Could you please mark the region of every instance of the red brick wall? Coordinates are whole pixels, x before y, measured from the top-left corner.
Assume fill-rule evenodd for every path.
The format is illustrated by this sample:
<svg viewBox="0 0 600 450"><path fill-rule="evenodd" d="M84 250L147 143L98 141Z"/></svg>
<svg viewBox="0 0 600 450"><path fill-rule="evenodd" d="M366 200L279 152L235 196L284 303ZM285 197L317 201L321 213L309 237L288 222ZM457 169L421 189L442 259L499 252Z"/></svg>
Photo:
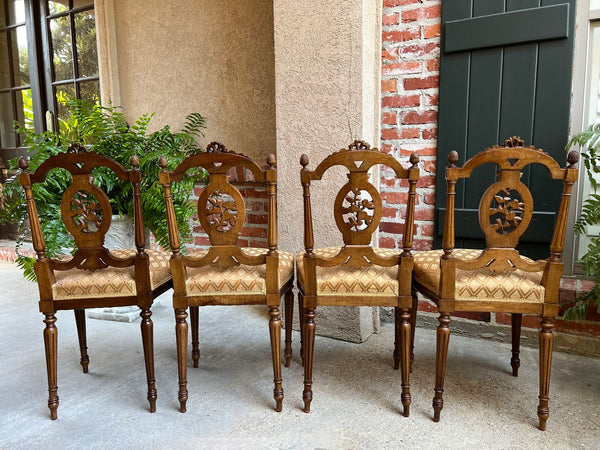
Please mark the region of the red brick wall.
<svg viewBox="0 0 600 450"><path fill-rule="evenodd" d="M442 0L383 0L382 37L382 99L381 148L397 157L401 162L405 162L413 151L417 151L421 160L421 177L417 191L418 196L415 217L416 231L413 249L418 251L433 249L434 194L436 171L440 38ZM407 186L397 183L392 172L383 170L381 180L381 189L384 202L383 217L380 227L379 246L400 249L407 196ZM587 320L575 323L566 323L560 318L557 323L556 330L573 334L600 336L600 314L596 310L588 312ZM573 278L564 278L561 285L560 302L569 302L582 292L591 288L591 282ZM474 313L457 313L456 316L503 325L510 324L510 316L506 314ZM532 316L524 317L523 325L527 327L539 327L539 319ZM438 310L428 302L420 302L419 310L433 312Z"/></svg>
<svg viewBox="0 0 600 450"><path fill-rule="evenodd" d="M440 29L441 24L441 0L383 0L382 55L382 116L381 149L394 155L401 161L407 161L410 154L416 150L420 156L422 172L417 191L418 196L415 215L416 233L414 243L414 250L430 250L433 245L433 232L435 169L437 146L437 121L439 82ZM379 242L380 247L401 248L402 223L405 212L402 205L406 204L406 189L399 189L392 172L383 170L381 184L384 207Z"/></svg>
<svg viewBox="0 0 600 450"><path fill-rule="evenodd" d="M268 206L268 194L266 185L255 182L251 171L239 166L236 170L231 170L229 174L229 181L233 185L240 191L245 201L246 209L246 221L244 227L241 231L237 246L267 248L267 228L268 214L267 210ZM194 250L207 248L210 244L208 237L197 220L197 215L195 215L192 230L193 242L186 247ZM196 204L203 187L195 187L192 199Z"/></svg>

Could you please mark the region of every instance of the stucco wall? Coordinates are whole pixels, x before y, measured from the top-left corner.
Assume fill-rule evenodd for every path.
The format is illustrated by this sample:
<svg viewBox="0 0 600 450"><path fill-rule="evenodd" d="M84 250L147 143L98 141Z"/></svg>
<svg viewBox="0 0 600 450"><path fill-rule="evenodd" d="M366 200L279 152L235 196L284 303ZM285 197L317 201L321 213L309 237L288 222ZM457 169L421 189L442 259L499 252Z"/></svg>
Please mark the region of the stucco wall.
<svg viewBox="0 0 600 450"><path fill-rule="evenodd" d="M167 2L156 0L97 0L101 74L104 103L109 99L124 107L131 119L143 113L154 112L153 128L158 128L167 123L176 127L180 125L187 114L196 111L207 117L207 132L205 141L218 140L231 149L263 161L269 153L275 153L275 121L273 23L273 5L271 0L175 0Z"/></svg>
<svg viewBox="0 0 600 450"><path fill-rule="evenodd" d="M295 2L274 0L276 73L276 92L279 202L278 207L280 248L297 251L303 250L302 192L300 185L300 154L306 153L310 160L309 168L313 169L325 156L346 146L356 139L365 139L374 146L378 145L379 53L378 45L379 15L377 1L349 2L342 0ZM343 169L325 175L322 183L314 183L313 202L315 247L341 244L341 235L332 216L333 201L338 191L347 180Z"/></svg>

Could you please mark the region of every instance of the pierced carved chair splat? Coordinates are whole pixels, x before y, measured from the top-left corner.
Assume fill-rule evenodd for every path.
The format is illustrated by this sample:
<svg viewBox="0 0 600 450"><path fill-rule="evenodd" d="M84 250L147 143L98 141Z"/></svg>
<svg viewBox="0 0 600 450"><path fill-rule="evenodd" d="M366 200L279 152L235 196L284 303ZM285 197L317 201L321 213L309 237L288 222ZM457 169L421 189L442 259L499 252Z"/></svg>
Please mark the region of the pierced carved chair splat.
<svg viewBox="0 0 600 450"><path fill-rule="evenodd" d="M527 148L519 137L506 140L505 145L488 148L470 159L461 167L457 167L458 155L454 150L449 154L449 164L446 171L447 191L443 243L443 249L417 253L414 258L413 288L436 303L440 312L437 336L436 379L433 404L435 421L439 420L443 402L443 390L447 352L450 333L450 314L456 311L473 311L510 313L512 317L512 353L511 364L514 377L518 375L522 313L541 315L540 346L540 388L538 412L540 430L545 430L548 414L548 396L553 337L552 331L558 311L558 292L563 270L561 259L565 238L571 192L578 175L578 153L573 151L568 154L568 166L564 169L549 155L531 146ZM521 180L522 171L532 163L546 168L550 178L542 182L562 182L563 190L552 239L549 245L549 258L542 260L532 260L519 253L517 247L533 216L534 200L528 188ZM469 178L478 167L490 162L497 166L497 176L481 197L478 214L480 227L486 239L486 248L482 250L470 249L455 249L454 200L456 184L462 179Z"/></svg>
<svg viewBox="0 0 600 450"><path fill-rule="evenodd" d="M198 367L200 355L198 333L199 306L210 305L239 305L260 304L269 306L270 319L269 326L274 376L274 394L277 412L282 410L283 391L281 376L281 344L280 297L285 294L286 305L293 303L293 254L277 251L276 192L276 161L272 154L267 159L267 167L263 169L246 156L228 150L221 144L214 142L208 145L207 150L188 157L172 171L167 171L167 160L162 157L158 163L162 168L158 178L164 189L169 237L172 254L170 263L173 275L174 290L173 305L175 311L179 382L179 399L181 412L185 412L188 395L187 386L187 341L188 337L187 310L189 306L192 332L192 357L194 367ZM175 212L171 196L172 185L189 176L188 170L206 169L209 179L198 199L197 207L198 219L211 242L209 249L182 254L181 239L175 218ZM268 201L267 248L241 248L238 239L246 218L246 206L242 194L229 180L227 173L238 168L242 168L252 173L256 184L268 189Z"/></svg>
<svg viewBox="0 0 600 450"><path fill-rule="evenodd" d="M409 416L409 406L411 401L409 384L412 298L410 284L412 269L412 253L416 186L419 178L418 154L412 153L408 168L403 167L397 160L362 141L355 141L346 148L329 155L313 170L308 169L308 155L301 155L301 180L304 197L304 234L305 252L297 254L297 271L302 329L301 340L301 355L303 359L305 374L303 399L305 412L309 412L312 399L312 375L315 333L315 310L318 305L363 306L393 306L399 319L394 354L395 368L402 367L402 391L401 398L405 416ZM377 230L382 216L382 199L377 189L369 180L369 169L379 165L384 165L390 168L398 179L407 180L408 196L402 251L390 249L380 249L371 245L373 233ZM314 248L313 219L310 188L312 182L321 180L326 170L336 166L344 167L347 171L348 182L341 187L335 199L333 212L336 224L343 238L344 247Z"/></svg>
<svg viewBox="0 0 600 450"><path fill-rule="evenodd" d="M83 372L88 373L89 357L87 351L85 309L90 308L136 305L141 309L141 329L148 386L148 398L151 412L155 412L157 392L155 386L151 308L154 298L172 287L168 252L145 250L145 237L140 195L141 173L139 169L139 160L135 155L131 159L132 170L127 170L116 162L104 156L87 151L82 146L75 144L67 152L51 156L31 173L28 161L22 158L19 162L20 171L19 180L25 192L27 211L31 225L33 246L38 258L34 265L40 297L39 308L45 317L44 337L48 372L49 399L48 404L52 419L56 419L59 401L57 393L57 343L56 310L74 310L78 333ZM62 220L75 242L76 250L71 257L51 258L46 255L46 246L41 223L37 212L34 186L45 181L50 171L55 169L64 169L71 174L71 184L64 192L60 206ZM108 250L104 246L104 238L110 226L112 213L109 198L103 190L95 184L92 171L99 167L109 169L118 180L130 182L133 188L135 235L135 249Z"/></svg>

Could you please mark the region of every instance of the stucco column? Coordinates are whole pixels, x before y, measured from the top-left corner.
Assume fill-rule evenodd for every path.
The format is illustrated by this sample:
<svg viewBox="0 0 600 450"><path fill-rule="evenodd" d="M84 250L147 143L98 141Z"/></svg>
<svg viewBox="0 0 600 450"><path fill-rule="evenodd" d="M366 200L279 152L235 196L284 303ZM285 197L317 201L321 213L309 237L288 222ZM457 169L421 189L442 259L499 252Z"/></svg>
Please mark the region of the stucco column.
<svg viewBox="0 0 600 450"><path fill-rule="evenodd" d="M274 0L275 81L276 131L278 170L278 204L279 248L295 252L303 250L302 192L299 175L301 153L307 153L310 161L309 168L313 168L328 155L351 143L355 139L362 139L377 147L379 143L380 44L381 3L370 0L348 2L344 0L316 0L297 2ZM319 307L317 311L317 333L360 343L378 329L379 319L376 308L356 307ZM345 171L340 169L325 176L322 182L315 183L312 191L315 247L342 245L342 239L333 217L333 202L338 191L346 181ZM378 176L374 173L372 183L378 185Z"/></svg>

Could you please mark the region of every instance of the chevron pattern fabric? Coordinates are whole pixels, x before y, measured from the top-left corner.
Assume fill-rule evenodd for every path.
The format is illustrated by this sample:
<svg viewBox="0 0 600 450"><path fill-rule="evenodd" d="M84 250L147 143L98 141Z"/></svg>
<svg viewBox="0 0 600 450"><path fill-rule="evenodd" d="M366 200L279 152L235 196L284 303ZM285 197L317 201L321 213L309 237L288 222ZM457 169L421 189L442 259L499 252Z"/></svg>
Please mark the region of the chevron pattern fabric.
<svg viewBox="0 0 600 450"><path fill-rule="evenodd" d="M496 273L483 268L475 270L456 270L455 295L456 300L498 300L520 302L530 302L543 303L545 290L541 284L542 272L526 272L518 269L507 273ZM444 250L434 250L414 253L414 265L413 278L432 291L439 294L440 266L440 259ZM455 249L453 255L458 259L473 259L480 255L481 250L465 249Z"/></svg>
<svg viewBox="0 0 600 450"><path fill-rule="evenodd" d="M186 290L188 295L266 294L266 264L255 266L242 265L219 269L211 266L206 266L198 268L187 268ZM293 276L294 259L292 253L279 251L279 288L283 287ZM255 248L242 248L243 252L249 256L258 256L267 254L267 249ZM202 255L205 251L196 253L197 257Z"/></svg>
<svg viewBox="0 0 600 450"><path fill-rule="evenodd" d="M371 296L391 296L398 295L398 266L385 267L373 265L357 269L347 266L317 267L317 295L328 295ZM313 250L318 257L332 257L338 254L342 247L327 247ZM304 267L303 262L304 252L296 254L297 262L298 285L304 285ZM374 248L375 253L383 257L398 256L400 251L392 249Z"/></svg>
<svg viewBox="0 0 600 450"><path fill-rule="evenodd" d="M93 297L112 297L133 296L137 293L134 274L134 266L123 268L111 267L90 272L86 270L74 269L63 271L55 271L56 282L52 287L53 299L60 300ZM151 288L154 289L169 280L171 276L169 262L171 254L165 251L151 250L146 250L149 256ZM134 256L136 252L135 248L125 250L112 250L111 254L118 258L126 258Z"/></svg>

